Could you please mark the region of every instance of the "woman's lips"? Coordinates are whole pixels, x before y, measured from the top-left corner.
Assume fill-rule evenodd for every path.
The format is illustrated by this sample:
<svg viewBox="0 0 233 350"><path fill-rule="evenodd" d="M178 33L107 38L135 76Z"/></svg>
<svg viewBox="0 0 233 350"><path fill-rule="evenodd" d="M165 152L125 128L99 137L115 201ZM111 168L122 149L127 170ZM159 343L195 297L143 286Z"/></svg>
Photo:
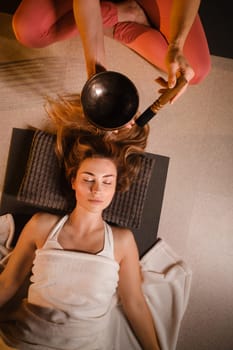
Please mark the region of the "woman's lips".
<svg viewBox="0 0 233 350"><path fill-rule="evenodd" d="M103 200L97 199L89 199L88 201L95 204L99 204L103 203Z"/></svg>

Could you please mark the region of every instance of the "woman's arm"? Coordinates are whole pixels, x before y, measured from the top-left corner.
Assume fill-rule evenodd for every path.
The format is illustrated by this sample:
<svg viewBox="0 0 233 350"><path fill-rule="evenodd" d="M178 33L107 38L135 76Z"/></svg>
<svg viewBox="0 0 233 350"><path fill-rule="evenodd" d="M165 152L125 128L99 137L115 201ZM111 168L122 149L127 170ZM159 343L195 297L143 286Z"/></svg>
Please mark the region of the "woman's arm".
<svg viewBox="0 0 233 350"><path fill-rule="evenodd" d="M194 77L194 72L191 66L190 66L183 53L183 48L188 35L195 19L197 15L200 4L200 0L174 0L173 3L171 16L170 23L170 31L169 44L167 53L166 57L166 61L168 69L168 84L169 88L174 87L176 83L177 73L185 74L184 75L187 81L189 81Z"/></svg>
<svg viewBox="0 0 233 350"><path fill-rule="evenodd" d="M15 247L12 252L5 268L0 275L0 307L2 306L14 296L17 291L31 271L36 249L42 247L49 233L59 218L55 215L43 213L38 213L33 216L28 222L20 234L19 238Z"/></svg>
<svg viewBox="0 0 233 350"><path fill-rule="evenodd" d="M119 282L118 290L123 309L139 342L144 350L158 350L159 346L155 328L151 313L144 297L141 286L142 284L141 274L137 247L133 235L130 231L124 231L117 243L116 248L122 255L120 263Z"/></svg>
<svg viewBox="0 0 233 350"><path fill-rule="evenodd" d="M30 220L21 233L15 248L14 249L4 270L0 275L0 307L4 305L7 301L11 299L17 291L24 281L26 277L29 273L31 269L35 251L36 247L33 237L33 232L31 229L31 225Z"/></svg>
<svg viewBox="0 0 233 350"><path fill-rule="evenodd" d="M104 37L100 4L100 0L73 0L73 8L76 22L81 38L84 51L85 58L88 78L100 71L105 70L105 58Z"/></svg>
<svg viewBox="0 0 233 350"><path fill-rule="evenodd" d="M195 19L197 15L200 4L200 0L174 0L173 3L171 17L171 28L169 42L170 44L178 47L182 50L189 32Z"/></svg>

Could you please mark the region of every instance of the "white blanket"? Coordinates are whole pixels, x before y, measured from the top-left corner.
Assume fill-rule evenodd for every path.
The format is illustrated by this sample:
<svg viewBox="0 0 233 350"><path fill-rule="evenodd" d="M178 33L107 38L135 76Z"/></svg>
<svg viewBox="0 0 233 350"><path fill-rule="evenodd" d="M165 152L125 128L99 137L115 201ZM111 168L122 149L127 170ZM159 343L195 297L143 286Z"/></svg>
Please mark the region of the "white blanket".
<svg viewBox="0 0 233 350"><path fill-rule="evenodd" d="M137 350L141 349L123 314L121 307L118 303L116 298L113 298L107 310L101 317L79 320L66 310L62 310L36 306L30 303L26 299L11 311L9 307L0 310L0 327L3 339L11 346L23 350L41 350L50 349L73 350L112 350ZM160 240L141 260L141 264L143 276L143 290L155 322L160 344L162 350L175 350L181 322L188 302L191 280L191 271L186 265L172 250L164 241ZM104 264L104 259L100 256L100 264ZM117 268L113 265L114 272ZM95 258L95 264L99 264ZM108 270L110 266L108 262Z"/></svg>

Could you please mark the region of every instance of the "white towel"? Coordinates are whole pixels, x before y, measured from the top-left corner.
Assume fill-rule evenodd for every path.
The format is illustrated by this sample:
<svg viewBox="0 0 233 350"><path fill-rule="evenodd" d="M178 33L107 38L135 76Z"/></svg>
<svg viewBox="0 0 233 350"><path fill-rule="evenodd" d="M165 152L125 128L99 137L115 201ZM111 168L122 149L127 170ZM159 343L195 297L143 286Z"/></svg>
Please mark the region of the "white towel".
<svg viewBox="0 0 233 350"><path fill-rule="evenodd" d="M25 299L21 304L19 308L8 314L7 321L0 323L0 327L3 335L10 345L23 350L40 350L51 349L74 350L126 350L140 350L141 348L130 327L123 313L120 305L112 298L111 305L101 317L86 317L79 320L73 317L73 313L68 310L63 311L46 307L33 306ZM143 279L143 290L155 323L160 344L162 350L175 350L180 326L188 301L191 282L191 271L164 241L160 240L141 260ZM93 262L104 269L104 264L108 263L108 269L113 269L113 275L116 271L116 266L112 265L104 257L91 256L90 261L87 256L89 263ZM17 324L11 321L17 319Z"/></svg>

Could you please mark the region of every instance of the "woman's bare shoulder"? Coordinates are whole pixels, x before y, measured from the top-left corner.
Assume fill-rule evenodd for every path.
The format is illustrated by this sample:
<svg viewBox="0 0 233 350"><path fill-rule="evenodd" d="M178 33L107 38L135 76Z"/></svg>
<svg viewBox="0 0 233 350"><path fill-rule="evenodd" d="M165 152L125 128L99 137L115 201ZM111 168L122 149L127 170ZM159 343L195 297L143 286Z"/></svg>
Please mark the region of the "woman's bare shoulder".
<svg viewBox="0 0 233 350"><path fill-rule="evenodd" d="M127 256L129 251L137 251L137 247L135 239L133 234L131 230L127 228L112 226L111 225L114 239L114 244L115 256L119 262L126 254Z"/></svg>
<svg viewBox="0 0 233 350"><path fill-rule="evenodd" d="M49 224L57 221L62 217L60 216L45 212L39 212L35 214L34 214L30 220L31 223L36 224L40 223L41 224Z"/></svg>
<svg viewBox="0 0 233 350"><path fill-rule="evenodd" d="M26 236L30 235L36 243L37 247L43 244L48 235L59 220L61 217L57 215L51 214L49 213L39 212L35 214L34 214L25 226L22 232L23 235Z"/></svg>
<svg viewBox="0 0 233 350"><path fill-rule="evenodd" d="M125 241L129 239L132 239L133 235L132 231L129 229L124 227L114 226L111 225L112 230L114 237L114 239L116 239L120 240Z"/></svg>

